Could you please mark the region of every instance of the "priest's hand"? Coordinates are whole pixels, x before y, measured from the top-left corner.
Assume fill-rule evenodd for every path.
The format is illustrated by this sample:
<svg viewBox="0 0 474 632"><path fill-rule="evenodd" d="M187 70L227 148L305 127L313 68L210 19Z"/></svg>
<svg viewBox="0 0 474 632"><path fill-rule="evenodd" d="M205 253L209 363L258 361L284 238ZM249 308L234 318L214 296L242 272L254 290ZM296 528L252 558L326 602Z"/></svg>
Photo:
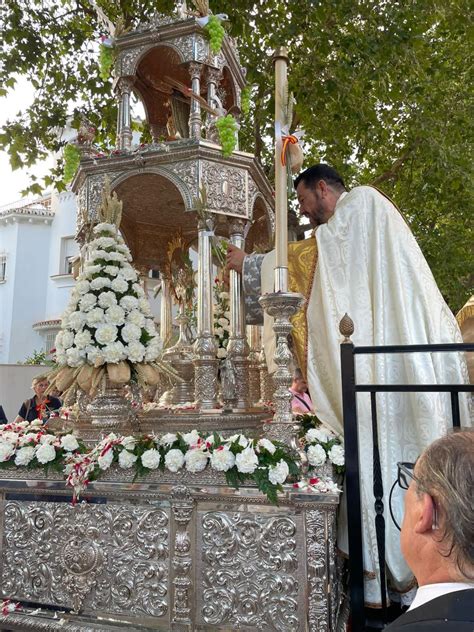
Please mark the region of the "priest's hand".
<svg viewBox="0 0 474 632"><path fill-rule="evenodd" d="M234 270L241 274L243 266L243 262L246 255L245 251L232 244L229 244L227 250L226 265L229 270Z"/></svg>

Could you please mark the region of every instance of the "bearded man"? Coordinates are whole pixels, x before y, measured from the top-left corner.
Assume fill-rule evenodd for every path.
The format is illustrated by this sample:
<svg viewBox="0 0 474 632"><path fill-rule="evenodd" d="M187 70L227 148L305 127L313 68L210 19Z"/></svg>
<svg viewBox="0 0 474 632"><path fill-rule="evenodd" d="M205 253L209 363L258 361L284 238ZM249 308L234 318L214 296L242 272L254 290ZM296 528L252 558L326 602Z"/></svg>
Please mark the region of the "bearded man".
<svg viewBox="0 0 474 632"><path fill-rule="evenodd" d="M462 339L454 317L443 299L425 259L402 215L389 199L373 187L359 186L348 192L340 175L328 165L320 164L309 168L296 178L295 185L302 216L308 217L315 230L309 239L289 244L289 290L303 293L307 305L293 320L293 340L299 366L307 380L312 401L321 421L337 433L342 433L343 427L339 321L347 312L355 324L354 345L359 346L461 343ZM397 477L397 461L414 461L427 445L445 433L452 422L449 399L445 393L378 393L377 400L381 464L384 489L388 490ZM451 384L467 382L467 369L461 353L435 353L361 355L357 360L358 383L385 384ZM373 504L371 411L369 394L359 393L358 400L361 482L361 498L364 539L365 598L367 605L378 607L381 601ZM257 298L262 294L273 291L274 252L263 255L248 255L230 245L227 257L228 267L242 273L249 322L257 325L260 317ZM413 577L401 554L399 535L393 524L386 521L386 561L391 585L402 593L411 587ZM273 362L274 338L270 319L265 315L264 345L270 372L276 368ZM344 501L341 506L339 545L343 552L347 552L347 533ZM467 401L461 398L461 412L467 424Z"/></svg>

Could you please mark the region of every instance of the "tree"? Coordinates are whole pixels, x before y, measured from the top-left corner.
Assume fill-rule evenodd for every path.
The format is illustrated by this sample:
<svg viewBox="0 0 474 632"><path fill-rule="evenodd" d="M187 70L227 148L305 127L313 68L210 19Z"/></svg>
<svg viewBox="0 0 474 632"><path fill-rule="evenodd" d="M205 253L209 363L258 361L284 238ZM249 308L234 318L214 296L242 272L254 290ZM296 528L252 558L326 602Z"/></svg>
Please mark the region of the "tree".
<svg viewBox="0 0 474 632"><path fill-rule="evenodd" d="M306 164L324 159L340 170L349 184L374 183L398 202L412 228L444 294L453 310L457 310L472 292L472 196L471 179L473 122L470 112L469 68L472 57L469 47L468 0L457 0L447 3L436 0L346 0L294 2L290 0L210 0L211 11L229 13L229 32L239 39L242 64L247 67L253 105L242 127L242 147L257 153L271 178L271 150L266 141L273 129L273 73L270 55L277 46L287 45L291 57L290 84L297 100L296 119L306 132ZM105 145L113 142L115 131L115 105L111 95L111 82L100 79L97 63L99 49L93 43L104 33L88 0L62 0L46 4L39 0L19 0L2 7L5 48L0 55L0 89L4 95L15 83L15 73L26 74L37 89L35 103L20 116L7 124L0 135L0 146L9 150L13 166L32 165L46 153L61 147L56 132L72 112L78 125L78 108L73 112L73 101L81 101L81 108L98 128L98 140ZM156 11L170 12L173 2L164 0L103 0L98 3L114 23L120 16L127 28ZM44 184L61 184L61 165ZM39 191L39 184L34 181L31 190Z"/></svg>

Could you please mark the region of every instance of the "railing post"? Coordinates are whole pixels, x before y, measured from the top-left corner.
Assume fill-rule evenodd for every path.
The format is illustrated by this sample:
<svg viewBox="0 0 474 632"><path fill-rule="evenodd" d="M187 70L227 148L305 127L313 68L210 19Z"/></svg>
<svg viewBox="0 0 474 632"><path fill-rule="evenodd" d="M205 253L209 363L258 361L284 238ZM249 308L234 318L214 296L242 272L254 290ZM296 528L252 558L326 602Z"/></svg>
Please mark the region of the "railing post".
<svg viewBox="0 0 474 632"><path fill-rule="evenodd" d="M355 370L354 345L350 338L354 331L354 324L346 313L338 326L344 338L341 347L341 366L344 434L346 481L347 520L348 524L349 568L352 632L363 632L365 628L362 526L360 494L359 461L359 451L355 381Z"/></svg>

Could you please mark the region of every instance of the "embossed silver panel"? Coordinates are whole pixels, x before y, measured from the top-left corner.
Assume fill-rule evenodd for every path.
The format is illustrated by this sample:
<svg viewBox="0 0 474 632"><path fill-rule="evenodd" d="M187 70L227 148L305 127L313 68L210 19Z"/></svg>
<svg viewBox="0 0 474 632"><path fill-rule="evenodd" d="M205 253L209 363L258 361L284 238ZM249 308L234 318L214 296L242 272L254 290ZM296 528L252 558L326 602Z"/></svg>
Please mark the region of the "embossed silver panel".
<svg viewBox="0 0 474 632"><path fill-rule="evenodd" d="M82 503L75 507L68 503L6 501L5 505L2 559L2 594L12 599L59 605L89 612L101 611L162 617L169 613L168 589L169 569L169 510L114 504L101 505Z"/></svg>
<svg viewBox="0 0 474 632"><path fill-rule="evenodd" d="M303 612L304 564L298 544L303 532L302 517L298 515L219 511L209 511L204 513L199 513L197 546L200 551L197 582L202 587L197 602L197 622L212 627L223 626L228 629L276 630L290 632L305 629Z"/></svg>

